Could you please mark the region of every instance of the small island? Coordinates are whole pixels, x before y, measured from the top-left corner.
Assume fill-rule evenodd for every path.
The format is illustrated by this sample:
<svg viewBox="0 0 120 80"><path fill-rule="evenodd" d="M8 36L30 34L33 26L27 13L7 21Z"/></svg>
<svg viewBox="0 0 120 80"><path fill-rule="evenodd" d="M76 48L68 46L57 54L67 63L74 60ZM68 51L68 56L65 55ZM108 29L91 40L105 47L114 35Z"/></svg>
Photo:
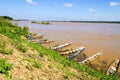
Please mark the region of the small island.
<svg viewBox="0 0 120 80"><path fill-rule="evenodd" d="M37 24L41 24L48 25L51 23L47 22L40 22L32 21L31 23Z"/></svg>

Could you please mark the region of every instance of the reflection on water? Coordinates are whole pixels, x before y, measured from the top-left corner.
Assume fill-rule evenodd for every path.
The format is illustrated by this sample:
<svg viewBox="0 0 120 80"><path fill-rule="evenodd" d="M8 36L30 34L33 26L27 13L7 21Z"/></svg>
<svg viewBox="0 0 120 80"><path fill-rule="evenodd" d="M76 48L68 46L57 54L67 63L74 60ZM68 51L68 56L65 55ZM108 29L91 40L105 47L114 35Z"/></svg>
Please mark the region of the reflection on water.
<svg viewBox="0 0 120 80"><path fill-rule="evenodd" d="M51 25L34 24L30 24L32 23L29 21L20 21L18 22L14 22L12 23L16 23L21 26L28 26L30 29L30 31L40 34L44 34L45 36L46 37L52 40L55 40L56 42L63 43L71 41L72 41L75 43L71 46L73 47L77 47L82 46L86 47L85 52L89 56L90 56L100 51L103 52L103 56L108 59L113 59L117 57L120 57L120 24L115 24L99 23L77 23L61 22L51 22Z"/></svg>

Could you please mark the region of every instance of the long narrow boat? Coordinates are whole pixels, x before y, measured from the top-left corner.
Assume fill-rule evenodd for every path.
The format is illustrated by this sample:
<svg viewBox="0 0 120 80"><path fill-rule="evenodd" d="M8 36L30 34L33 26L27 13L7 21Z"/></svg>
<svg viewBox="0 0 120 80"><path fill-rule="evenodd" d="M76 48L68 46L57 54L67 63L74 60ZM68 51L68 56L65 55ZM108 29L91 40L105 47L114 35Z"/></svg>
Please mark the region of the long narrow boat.
<svg viewBox="0 0 120 80"><path fill-rule="evenodd" d="M43 37L43 35L37 35L36 33L32 33L29 35L31 40L36 39L42 39Z"/></svg>
<svg viewBox="0 0 120 80"><path fill-rule="evenodd" d="M61 53L61 55L68 55L76 52L82 47L78 47L80 48L77 48L64 52Z"/></svg>
<svg viewBox="0 0 120 80"><path fill-rule="evenodd" d="M64 44L54 47L50 48L54 50L55 50L68 46L74 42L70 42L65 44Z"/></svg>
<svg viewBox="0 0 120 80"><path fill-rule="evenodd" d="M120 58L119 60L118 58L114 60L109 67L106 73L107 76L108 74L108 76L116 73L119 67L120 63Z"/></svg>
<svg viewBox="0 0 120 80"><path fill-rule="evenodd" d="M29 40L35 43L40 43L48 40L46 39L36 39L32 40Z"/></svg>
<svg viewBox="0 0 120 80"><path fill-rule="evenodd" d="M41 44L49 44L55 42L51 40L52 41L46 41L43 43Z"/></svg>
<svg viewBox="0 0 120 80"><path fill-rule="evenodd" d="M79 63L79 64L83 64L88 63L98 58L102 53L100 52L96 54L80 62Z"/></svg>
<svg viewBox="0 0 120 80"><path fill-rule="evenodd" d="M82 47L78 49L77 52L71 54L67 57L70 59L74 58L80 54L85 48L86 47Z"/></svg>

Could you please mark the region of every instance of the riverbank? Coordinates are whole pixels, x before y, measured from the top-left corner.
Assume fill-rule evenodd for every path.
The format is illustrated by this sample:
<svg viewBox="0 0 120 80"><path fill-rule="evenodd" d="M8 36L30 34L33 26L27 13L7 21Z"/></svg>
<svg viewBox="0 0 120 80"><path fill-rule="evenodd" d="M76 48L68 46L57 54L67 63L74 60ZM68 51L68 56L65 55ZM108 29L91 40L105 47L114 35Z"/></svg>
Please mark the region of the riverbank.
<svg viewBox="0 0 120 80"><path fill-rule="evenodd" d="M1 41L5 41L3 42L6 43L5 50L2 48L0 49L2 49L0 53L1 58L7 59L10 64L13 64L12 68L6 70L9 71L9 75L5 73L1 73L0 76L0 78L6 80L6 79L3 74L6 74L7 78L14 80L19 79L24 79L22 80L31 79L57 79L55 80L62 79L75 80L79 79L88 80L88 79L95 80L105 80L103 79L119 80L119 78L115 76L107 76L98 71L95 70L85 65L81 65L71 60L65 58L61 56L58 52L48 49L47 48L37 44L27 41L25 37L26 37L26 32L28 35L27 28L23 27L24 28L19 27L16 25L12 25L12 24L7 22L1 21L0 24L0 31L2 39ZM6 51L6 49L13 49L13 52L7 52L7 55L5 51ZM4 68L4 66L0 66L2 67L3 70ZM2 44L4 43L0 42L2 46ZM57 77L56 75L57 72Z"/></svg>

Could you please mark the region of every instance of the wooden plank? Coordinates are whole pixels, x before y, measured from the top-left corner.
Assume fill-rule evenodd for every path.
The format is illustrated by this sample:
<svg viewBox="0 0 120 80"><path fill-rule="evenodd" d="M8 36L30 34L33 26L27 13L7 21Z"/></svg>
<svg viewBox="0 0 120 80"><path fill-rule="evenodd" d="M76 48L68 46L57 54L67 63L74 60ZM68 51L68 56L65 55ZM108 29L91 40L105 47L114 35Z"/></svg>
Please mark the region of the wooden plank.
<svg viewBox="0 0 120 80"><path fill-rule="evenodd" d="M67 57L70 59L74 58L80 54L85 48L86 47L83 47L79 48L77 52L71 54Z"/></svg>
<svg viewBox="0 0 120 80"><path fill-rule="evenodd" d="M98 58L102 53L100 52L96 54L80 62L79 63L79 64L83 64L88 63Z"/></svg>

